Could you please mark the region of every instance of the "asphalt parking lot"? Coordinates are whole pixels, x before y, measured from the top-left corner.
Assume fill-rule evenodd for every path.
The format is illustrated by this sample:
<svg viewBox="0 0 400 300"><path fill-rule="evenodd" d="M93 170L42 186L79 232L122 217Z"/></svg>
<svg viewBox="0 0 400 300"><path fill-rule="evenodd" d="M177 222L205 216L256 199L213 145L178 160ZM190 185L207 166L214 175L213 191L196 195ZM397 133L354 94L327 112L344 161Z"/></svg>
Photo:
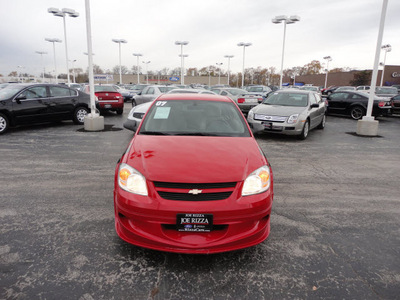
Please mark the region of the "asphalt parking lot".
<svg viewBox="0 0 400 300"><path fill-rule="evenodd" d="M290 299L400 299L400 116L380 119L379 137L368 138L355 136L357 122L349 118L329 116L325 130L313 130L304 142L291 137L274 135L256 136L273 167L275 195L271 220L271 234L266 241L254 247L234 252L211 255L184 255L158 252L135 247L120 240L114 231L113 200L113 179L115 165L134 134L122 127L131 106L127 104L123 117L110 113L105 116L106 132L83 132L83 126L76 126L69 122L12 129L0 138L1 187L0 202L0 299Z"/></svg>

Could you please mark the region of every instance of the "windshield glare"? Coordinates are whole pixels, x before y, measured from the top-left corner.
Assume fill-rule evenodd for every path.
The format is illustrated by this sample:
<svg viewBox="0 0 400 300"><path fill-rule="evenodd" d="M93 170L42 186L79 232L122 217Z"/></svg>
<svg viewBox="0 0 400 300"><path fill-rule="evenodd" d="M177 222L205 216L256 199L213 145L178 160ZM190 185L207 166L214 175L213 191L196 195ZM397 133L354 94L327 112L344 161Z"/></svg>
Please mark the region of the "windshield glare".
<svg viewBox="0 0 400 300"><path fill-rule="evenodd" d="M247 137L251 136L243 118L235 105L230 102L207 101L197 100L178 100L160 101L154 103L147 114L144 120L139 133L141 135L184 135L207 136L214 136Z"/></svg>
<svg viewBox="0 0 400 300"><path fill-rule="evenodd" d="M395 88L382 88L380 87L376 89L376 94L397 94L397 89Z"/></svg>
<svg viewBox="0 0 400 300"><path fill-rule="evenodd" d="M103 85L99 86L95 86L95 92L117 92L117 89L115 87L111 86L106 86Z"/></svg>
<svg viewBox="0 0 400 300"><path fill-rule="evenodd" d="M266 104L284 106L305 107L308 105L308 94L292 93L274 93L262 102L262 103Z"/></svg>

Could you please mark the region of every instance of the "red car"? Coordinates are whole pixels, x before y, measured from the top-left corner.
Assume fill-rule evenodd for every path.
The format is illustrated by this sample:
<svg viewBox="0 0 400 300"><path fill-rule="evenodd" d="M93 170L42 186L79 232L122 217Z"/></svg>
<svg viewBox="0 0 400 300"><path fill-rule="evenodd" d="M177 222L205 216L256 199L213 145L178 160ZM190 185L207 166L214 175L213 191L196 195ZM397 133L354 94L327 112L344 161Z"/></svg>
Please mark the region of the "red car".
<svg viewBox="0 0 400 300"><path fill-rule="evenodd" d="M98 100L97 108L100 110L106 110L115 111L117 114L122 115L124 106L124 98L117 90L114 86L110 85L95 85L95 95ZM89 86L85 86L85 92L89 94Z"/></svg>
<svg viewBox="0 0 400 300"><path fill-rule="evenodd" d="M144 117L126 151L118 163L115 171L114 194L115 224L117 234L128 243L147 248L170 252L207 254L234 250L249 247L260 243L268 237L270 230L270 217L273 199L273 181L271 168L265 156L255 140L247 123L237 105L228 97L203 94L163 94L156 99Z"/></svg>

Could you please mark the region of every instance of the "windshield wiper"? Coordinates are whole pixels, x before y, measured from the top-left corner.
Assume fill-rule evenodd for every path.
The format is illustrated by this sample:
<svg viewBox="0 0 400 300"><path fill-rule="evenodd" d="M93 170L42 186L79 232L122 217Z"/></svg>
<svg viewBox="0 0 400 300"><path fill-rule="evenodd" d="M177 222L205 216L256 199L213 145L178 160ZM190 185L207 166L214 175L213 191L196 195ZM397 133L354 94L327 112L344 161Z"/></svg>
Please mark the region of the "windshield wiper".
<svg viewBox="0 0 400 300"><path fill-rule="evenodd" d="M142 131L138 134L149 135L171 135L170 133L155 131Z"/></svg>
<svg viewBox="0 0 400 300"><path fill-rule="evenodd" d="M177 133L173 135L182 136L218 136L220 135L210 133L196 132L190 132L186 133Z"/></svg>

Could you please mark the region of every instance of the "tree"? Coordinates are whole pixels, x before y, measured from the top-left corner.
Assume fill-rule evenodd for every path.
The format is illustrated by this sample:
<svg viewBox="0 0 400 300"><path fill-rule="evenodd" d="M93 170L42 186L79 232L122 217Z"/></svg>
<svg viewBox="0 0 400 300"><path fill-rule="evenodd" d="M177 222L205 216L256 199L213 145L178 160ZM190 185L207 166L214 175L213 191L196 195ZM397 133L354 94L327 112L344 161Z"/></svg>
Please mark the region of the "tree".
<svg viewBox="0 0 400 300"><path fill-rule="evenodd" d="M113 74L120 74L120 66L118 65L116 66L112 69ZM127 74L128 72L128 68L125 66L121 66L121 74Z"/></svg>
<svg viewBox="0 0 400 300"><path fill-rule="evenodd" d="M304 66L306 75L313 74L320 74L320 72L322 68L320 61L316 60L314 60L309 63L305 65Z"/></svg>
<svg viewBox="0 0 400 300"><path fill-rule="evenodd" d="M10 77L14 77L18 76L18 75L17 71L13 71L9 73L11 74L7 75Z"/></svg>
<svg viewBox="0 0 400 300"><path fill-rule="evenodd" d="M355 72L353 76L353 80L349 81L352 86L369 85L371 81L371 78L372 72L368 70L363 70L365 71Z"/></svg>

